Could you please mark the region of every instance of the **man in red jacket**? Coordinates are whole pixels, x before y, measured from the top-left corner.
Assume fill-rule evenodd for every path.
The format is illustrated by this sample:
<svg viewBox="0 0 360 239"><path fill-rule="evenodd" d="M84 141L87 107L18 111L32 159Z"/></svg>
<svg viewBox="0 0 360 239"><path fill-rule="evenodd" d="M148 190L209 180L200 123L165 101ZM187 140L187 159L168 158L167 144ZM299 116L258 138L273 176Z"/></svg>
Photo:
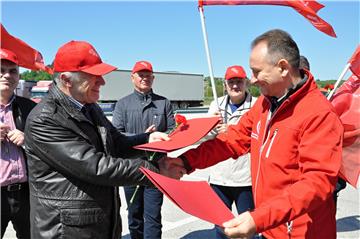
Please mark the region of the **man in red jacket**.
<svg viewBox="0 0 360 239"><path fill-rule="evenodd" d="M214 139L201 144L198 148L189 151L175 159L169 159L168 163L183 164L189 173L198 168L205 168L231 157L235 159L241 155L250 151L251 155L251 171L255 209L241 214L234 219L223 224L226 236L233 237L248 238L256 233L262 233L263 237L268 238L336 238L336 227L334 202L332 196L340 166L343 128L332 106L320 92L315 83L314 78L310 72L299 68L299 50L295 42L288 33L281 30L271 30L261 35L254 40L251 47L250 66L253 75L251 81L260 88L262 95L251 109L243 116L238 124L228 127L227 132L220 134Z"/></svg>

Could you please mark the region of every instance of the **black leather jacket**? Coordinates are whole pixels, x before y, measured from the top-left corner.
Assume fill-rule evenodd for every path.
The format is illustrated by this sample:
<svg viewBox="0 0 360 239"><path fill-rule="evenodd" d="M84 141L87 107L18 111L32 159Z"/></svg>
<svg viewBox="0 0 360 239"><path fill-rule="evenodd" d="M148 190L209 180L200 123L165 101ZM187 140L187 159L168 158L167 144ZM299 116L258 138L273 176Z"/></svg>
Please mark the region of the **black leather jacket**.
<svg viewBox="0 0 360 239"><path fill-rule="evenodd" d="M16 128L17 129L23 132L24 132L26 120L30 112L36 105L36 103L31 100L30 99L18 96L15 95L15 98L11 105L13 114L13 116Z"/></svg>
<svg viewBox="0 0 360 239"><path fill-rule="evenodd" d="M50 90L49 95L39 103L29 115L26 127L26 151L28 155L31 213L31 230L32 238L99 238L103 239L114 238L118 239L121 235L121 221L119 213L120 203L117 185L148 184L149 182L138 169L143 166L157 172L157 169L148 162L138 159L129 159L130 156L138 156L138 152L132 149L132 146L147 142L148 134L125 136L119 133L106 118L97 104L91 104L93 122L89 121L59 89L55 84Z"/></svg>

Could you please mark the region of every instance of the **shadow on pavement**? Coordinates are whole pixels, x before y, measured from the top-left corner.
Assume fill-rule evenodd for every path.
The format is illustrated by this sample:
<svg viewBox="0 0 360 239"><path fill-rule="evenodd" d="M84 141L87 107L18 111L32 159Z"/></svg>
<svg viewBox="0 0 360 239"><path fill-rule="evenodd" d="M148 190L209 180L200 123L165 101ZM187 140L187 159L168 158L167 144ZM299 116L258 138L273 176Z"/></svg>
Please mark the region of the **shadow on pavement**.
<svg viewBox="0 0 360 239"><path fill-rule="evenodd" d="M202 230L194 231L180 238L183 239L197 239L202 238L211 239L215 239L215 230L213 229L205 229L207 230Z"/></svg>
<svg viewBox="0 0 360 239"><path fill-rule="evenodd" d="M337 219L337 232L341 232L354 231L360 230L360 224L359 215L353 215L355 216L351 216Z"/></svg>

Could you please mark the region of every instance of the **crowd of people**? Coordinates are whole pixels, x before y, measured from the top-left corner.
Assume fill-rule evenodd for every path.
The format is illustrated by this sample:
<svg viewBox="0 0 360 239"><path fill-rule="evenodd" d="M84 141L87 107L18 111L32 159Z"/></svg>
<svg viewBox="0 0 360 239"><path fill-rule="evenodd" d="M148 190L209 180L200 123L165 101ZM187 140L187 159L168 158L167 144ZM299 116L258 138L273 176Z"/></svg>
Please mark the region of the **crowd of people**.
<svg viewBox="0 0 360 239"><path fill-rule="evenodd" d="M169 177L177 179L198 169L211 167L209 181L212 188L229 209L235 203L239 215L221 226L215 226L215 238L226 238L336 238L335 203L334 196L341 160L343 127L333 108L316 86L308 61L302 57L296 43L288 33L277 28L263 33L252 41L249 61L252 76L248 78L243 67L238 65L227 67L223 83L227 94L210 103L209 114L218 116L222 119L197 148L188 151L176 158L170 158L163 155L155 159L146 152L134 149L133 146L149 142L168 140L167 132L175 127L174 114L169 100L153 91L152 86L155 80L152 64L146 61L136 62L130 76L135 89L117 102L111 123L97 104L102 85L106 84L103 76L117 68L102 61L96 50L90 43L82 41L71 41L59 47L54 60L54 82L47 97L36 105L32 101L15 95L14 91L19 81L19 62L15 53L7 49L0 49L1 69L0 93L1 167L1 238L5 233L8 223L12 222L18 238L106 238L119 239L122 234L120 207L119 186L124 186L128 211L130 238L162 238L161 209L164 197L138 169L144 167ZM252 97L248 90L250 84L258 86L262 94L259 98Z"/></svg>

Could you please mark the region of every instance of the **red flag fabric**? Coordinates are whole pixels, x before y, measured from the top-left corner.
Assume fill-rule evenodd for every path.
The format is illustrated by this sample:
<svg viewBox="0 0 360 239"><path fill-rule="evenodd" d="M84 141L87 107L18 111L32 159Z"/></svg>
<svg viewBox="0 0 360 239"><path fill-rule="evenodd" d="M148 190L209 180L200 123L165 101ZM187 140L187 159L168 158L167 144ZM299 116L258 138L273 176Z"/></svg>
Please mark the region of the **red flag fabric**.
<svg viewBox="0 0 360 239"><path fill-rule="evenodd" d="M40 52L34 49L30 46L21 40L9 34L1 22L0 24L1 30L0 41L1 47L9 50L13 52L17 55L19 62L19 66L33 70L42 70L52 74L52 70L48 67L44 65L43 57Z"/></svg>
<svg viewBox="0 0 360 239"><path fill-rule="evenodd" d="M342 163L340 171L340 176L356 188L357 186L360 173L360 86L360 78L353 74L339 89L336 93L331 99L331 102L335 108L338 115L344 127L344 133L343 148Z"/></svg>
<svg viewBox="0 0 360 239"><path fill-rule="evenodd" d="M350 68L353 73L354 74L358 77L360 77L360 45L359 45L356 50L352 56L349 61L350 65Z"/></svg>
<svg viewBox="0 0 360 239"><path fill-rule="evenodd" d="M184 211L192 215L209 222L221 226L225 222L234 218L234 216L231 212L211 188L207 182L203 181L194 182L190 181L182 181L169 178L153 172L143 167L140 169L153 184L175 204Z"/></svg>
<svg viewBox="0 0 360 239"><path fill-rule="evenodd" d="M294 9L309 21L316 28L320 31L333 37L337 37L331 25L322 19L315 13L323 7L325 7L322 4L318 3L314 0L303 0L305 1L299 0L199 0L199 7L206 5L273 5L288 6Z"/></svg>

